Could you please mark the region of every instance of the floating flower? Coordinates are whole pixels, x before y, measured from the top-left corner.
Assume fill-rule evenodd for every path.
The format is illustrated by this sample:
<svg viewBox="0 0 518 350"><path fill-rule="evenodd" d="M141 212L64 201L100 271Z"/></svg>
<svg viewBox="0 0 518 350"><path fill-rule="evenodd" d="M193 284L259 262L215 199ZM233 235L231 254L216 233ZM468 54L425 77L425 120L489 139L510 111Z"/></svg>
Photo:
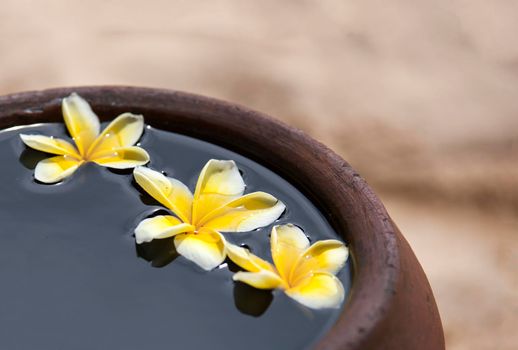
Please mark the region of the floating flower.
<svg viewBox="0 0 518 350"><path fill-rule="evenodd" d="M227 246L227 253L230 259L249 272L238 272L233 277L234 281L239 281L260 289L272 289L279 288L284 290L287 295L305 306L316 309L321 308L338 307L344 299L344 290L341 282L335 275L343 266L348 256L348 250L343 243L337 240L327 240L319 241L310 246L310 242L301 229L293 225L289 224L273 227L271 235L271 252L274 265L254 255L244 248L229 244Z"/></svg>
<svg viewBox="0 0 518 350"><path fill-rule="evenodd" d="M138 244L156 239L166 238L174 236L174 242L177 252L206 270L211 270L223 262L226 256L226 241L220 232L244 232L268 225L277 219L285 209L285 205L280 201L271 195L263 192L256 192L244 195L245 184L234 161L210 160L204 167L199 177L194 194L181 182L145 167L138 167L133 171L136 182L150 195L173 212L175 216L167 215L157 216L143 220L135 229L135 237Z"/></svg>
<svg viewBox="0 0 518 350"><path fill-rule="evenodd" d="M114 120L100 134L100 121L87 102L77 94L73 93L62 100L62 112L66 126L76 145L64 140L41 135L29 135L21 134L20 137L27 146L40 151L57 155L57 156L40 161L37 165L35 171L35 178L39 181L46 183L55 183L73 174L83 163L91 161L106 167L120 169L126 169L146 164L149 160L149 156L146 151L139 147L132 146L138 141L142 134L144 126L143 116L126 113L119 116Z"/></svg>

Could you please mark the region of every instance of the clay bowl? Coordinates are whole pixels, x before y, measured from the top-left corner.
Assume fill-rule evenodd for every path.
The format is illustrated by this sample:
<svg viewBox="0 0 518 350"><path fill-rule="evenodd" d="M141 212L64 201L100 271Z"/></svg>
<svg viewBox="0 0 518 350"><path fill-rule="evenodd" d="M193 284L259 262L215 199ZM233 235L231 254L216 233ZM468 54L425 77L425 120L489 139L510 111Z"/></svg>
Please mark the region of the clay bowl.
<svg viewBox="0 0 518 350"><path fill-rule="evenodd" d="M413 252L378 198L364 180L349 164L328 148L298 130L265 115L234 104L200 96L174 91L126 87L79 87L21 93L0 97L0 130L12 126L45 122L61 122L60 104L61 98L75 91L87 99L102 118L110 119L123 112L129 111L144 114L148 123L156 127L206 140L240 153L262 164L282 176L296 186L322 211L334 228L350 245L354 268L352 289L345 307L338 321L316 347L323 349L392 349L396 350L413 349L428 350L444 349L444 338L439 315L429 283Z"/></svg>

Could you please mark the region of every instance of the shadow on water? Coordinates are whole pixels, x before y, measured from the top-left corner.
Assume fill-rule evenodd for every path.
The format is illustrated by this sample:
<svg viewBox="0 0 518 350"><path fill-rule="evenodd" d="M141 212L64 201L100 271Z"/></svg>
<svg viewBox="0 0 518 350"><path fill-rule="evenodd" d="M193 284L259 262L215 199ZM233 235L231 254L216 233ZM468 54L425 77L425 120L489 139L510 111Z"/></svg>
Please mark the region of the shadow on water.
<svg viewBox="0 0 518 350"><path fill-rule="evenodd" d="M153 267L159 268L164 267L176 259L179 255L176 250L174 244L174 237L163 239L156 239L150 242L146 242L141 244L136 244L136 252L138 257L150 262Z"/></svg>
<svg viewBox="0 0 518 350"><path fill-rule="evenodd" d="M261 316L268 308L273 300L273 294L271 290L265 290L257 289L241 282L234 282L234 287L233 291L234 303L237 309L242 313L250 316L257 317ZM226 261L228 268L231 272L236 273L244 270L227 258Z"/></svg>
<svg viewBox="0 0 518 350"><path fill-rule="evenodd" d="M132 174L134 169L132 168L127 169L123 169L107 168L110 172L119 175L130 175Z"/></svg>
<svg viewBox="0 0 518 350"><path fill-rule="evenodd" d="M53 156L46 153L34 150L26 147L20 155L19 158L20 163L26 168L32 170L34 170L38 162L42 160Z"/></svg>
<svg viewBox="0 0 518 350"><path fill-rule="evenodd" d="M237 309L244 314L255 317L261 316L268 308L273 300L273 294L271 290L260 290L241 282L235 282L233 291L234 303Z"/></svg>
<svg viewBox="0 0 518 350"><path fill-rule="evenodd" d="M244 314L255 317L259 317L266 311L273 301L273 294L271 290L265 290L257 289L241 282L235 282L233 290L234 304L239 311ZM164 267L173 262L179 255L176 250L174 244L174 237L164 239L159 239L140 244L136 244L136 252L138 257L150 262L153 267L159 268ZM244 271L227 258L226 262L230 271L235 272Z"/></svg>

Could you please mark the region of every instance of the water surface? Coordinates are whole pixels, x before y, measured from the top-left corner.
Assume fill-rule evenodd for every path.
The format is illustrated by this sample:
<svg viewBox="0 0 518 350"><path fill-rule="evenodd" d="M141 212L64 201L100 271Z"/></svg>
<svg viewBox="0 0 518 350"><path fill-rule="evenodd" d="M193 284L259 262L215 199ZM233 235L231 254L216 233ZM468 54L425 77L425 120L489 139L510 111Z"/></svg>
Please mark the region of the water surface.
<svg viewBox="0 0 518 350"><path fill-rule="evenodd" d="M137 246L134 241L133 230L141 219L164 212L162 206L135 186L130 171L113 171L89 163L83 166L71 177L56 185L39 184L33 178L33 169L37 161L50 156L24 147L19 137L20 133L36 133L68 139L63 124L40 124L0 132L0 339L1 347L7 349L243 349L300 349L310 346L332 326L341 310L313 310L300 305L279 291L261 291L232 281L232 271L237 268L228 262L214 271L206 272L177 254L170 239ZM200 170L209 159L234 159L238 165L247 185L246 193L261 190L272 194L284 202L288 209L275 224L291 222L303 228L312 241L338 237L327 221L305 196L283 179L255 162L223 148L200 140L147 127L140 143L151 155L150 166L184 182L193 190ZM227 239L238 244L245 244L256 254L271 261L269 250L269 233L273 224L253 232L225 234ZM350 287L351 271L349 263L338 275L348 293Z"/></svg>

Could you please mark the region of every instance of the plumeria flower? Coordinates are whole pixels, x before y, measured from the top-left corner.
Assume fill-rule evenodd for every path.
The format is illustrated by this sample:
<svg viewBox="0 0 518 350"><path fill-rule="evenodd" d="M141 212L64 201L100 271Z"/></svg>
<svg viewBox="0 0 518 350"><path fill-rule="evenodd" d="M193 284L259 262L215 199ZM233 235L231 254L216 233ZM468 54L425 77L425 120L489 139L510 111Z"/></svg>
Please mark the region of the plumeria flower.
<svg viewBox="0 0 518 350"><path fill-rule="evenodd" d="M55 183L73 174L83 163L91 161L105 167L120 169L126 169L146 164L149 160L149 156L145 150L134 145L142 135L144 127L143 116L126 113L119 116L108 125L101 134L100 129L100 121L87 102L75 93L62 100L62 112L66 126L76 146L65 140L41 135L30 135L20 134L21 139L28 147L48 153L58 155L39 162L35 169L35 178L44 183Z"/></svg>
<svg viewBox="0 0 518 350"><path fill-rule="evenodd" d="M336 308L341 304L344 298L344 290L341 282L335 275L344 265L348 256L348 250L343 243L337 240L321 240L310 246L310 242L302 230L294 225L288 224L273 227L271 235L271 252L274 265L254 255L244 248L229 244L227 246L228 257L247 272L238 272L233 276L233 280L242 282L259 289L272 289L279 288L284 290L287 295L305 306L316 309L323 308Z"/></svg>
<svg viewBox="0 0 518 350"><path fill-rule="evenodd" d="M194 194L181 182L145 167L137 167L134 171L135 180L146 192L171 211L176 216L168 215L157 216L143 220L135 229L135 237L138 244L156 239L174 237L174 242L177 252L206 270L210 270L221 264L226 256L226 241L220 232L244 232L272 224L283 212L286 206L273 196L263 192L256 192L244 195L245 184L234 161L210 160L206 164L200 174Z"/></svg>

